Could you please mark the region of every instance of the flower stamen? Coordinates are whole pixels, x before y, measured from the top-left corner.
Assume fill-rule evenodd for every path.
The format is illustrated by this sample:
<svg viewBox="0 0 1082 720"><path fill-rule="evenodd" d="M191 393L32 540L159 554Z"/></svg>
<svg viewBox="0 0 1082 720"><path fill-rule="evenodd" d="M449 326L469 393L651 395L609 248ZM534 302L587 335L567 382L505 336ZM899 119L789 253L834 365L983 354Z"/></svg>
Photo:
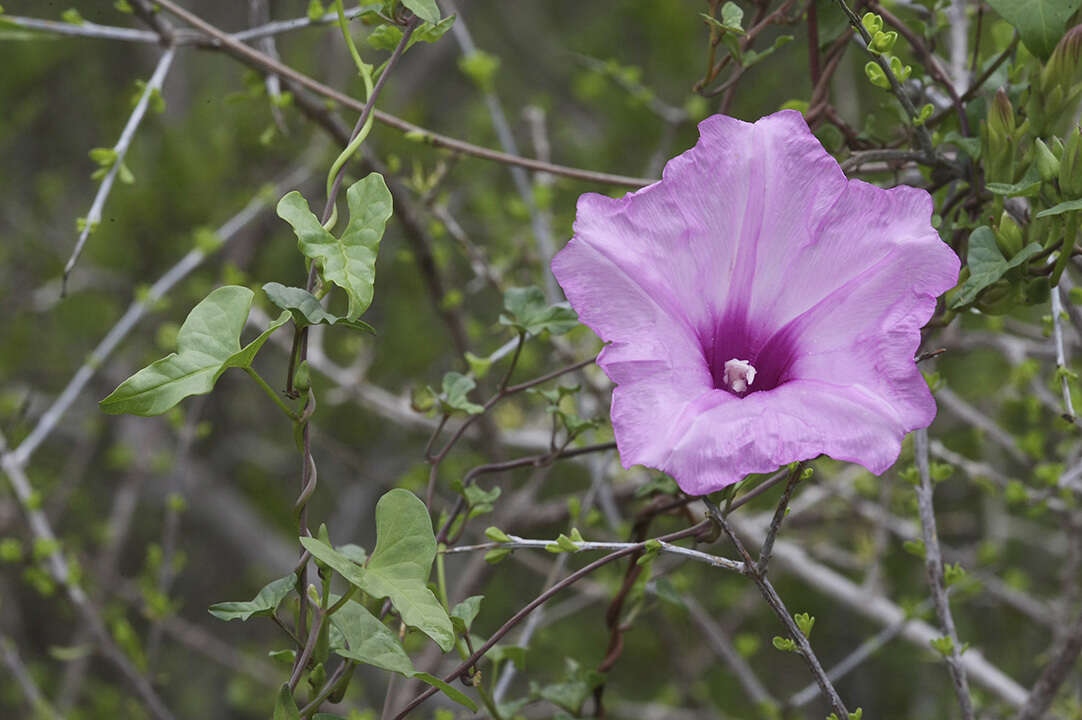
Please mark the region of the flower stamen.
<svg viewBox="0 0 1082 720"><path fill-rule="evenodd" d="M729 389L736 393L742 393L749 389L754 382L756 374L756 369L751 365L749 361L734 358L727 361L724 366L724 374L723 378L725 383Z"/></svg>

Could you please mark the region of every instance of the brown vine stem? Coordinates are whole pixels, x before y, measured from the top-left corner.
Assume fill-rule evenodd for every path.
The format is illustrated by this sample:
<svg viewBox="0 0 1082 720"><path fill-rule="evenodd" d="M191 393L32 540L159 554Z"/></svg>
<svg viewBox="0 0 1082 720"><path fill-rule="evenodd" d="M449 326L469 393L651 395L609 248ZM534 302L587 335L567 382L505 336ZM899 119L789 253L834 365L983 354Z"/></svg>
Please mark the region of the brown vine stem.
<svg viewBox="0 0 1082 720"><path fill-rule="evenodd" d="M655 183L656 179L639 178L568 167L498 151L439 134L377 109L372 112L375 120L434 146L488 160L599 184L636 188ZM170 0L157 0L158 5L214 39L220 47L250 66L275 73L296 83L345 107L361 112L365 106L355 99L310 77L241 42Z"/></svg>
<svg viewBox="0 0 1082 720"><path fill-rule="evenodd" d="M732 528L725 515L718 506L704 496L702 500L708 511L709 516L719 525L733 544L744 563L744 573L753 580L768 604L782 622L824 695L829 701L838 718L848 718L850 714L814 652L807 638L797 625L795 621L771 583L759 570L757 564Z"/></svg>
<svg viewBox="0 0 1082 720"><path fill-rule="evenodd" d="M450 683L467 673L503 636L522 620L552 597L604 565L636 552L641 552L649 541L629 545L597 560L572 573L541 594L511 617L482 645L455 669L444 678L445 682ZM710 521L703 521L689 528L656 538L658 542L669 543L697 535L710 527ZM405 707L394 716L394 720L402 720L417 707L437 692L437 688L433 687L426 690L408 703Z"/></svg>

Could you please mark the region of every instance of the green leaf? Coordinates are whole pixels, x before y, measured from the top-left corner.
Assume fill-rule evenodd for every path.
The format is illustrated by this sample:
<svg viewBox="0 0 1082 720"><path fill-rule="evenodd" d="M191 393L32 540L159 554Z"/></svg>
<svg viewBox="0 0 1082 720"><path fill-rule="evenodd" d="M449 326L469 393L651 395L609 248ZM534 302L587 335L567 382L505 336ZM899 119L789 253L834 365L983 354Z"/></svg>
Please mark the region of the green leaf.
<svg viewBox="0 0 1082 720"><path fill-rule="evenodd" d="M411 677L415 671L413 665L394 632L386 626L359 603L350 601L346 603L331 616L331 622L342 634L348 644L348 649L334 649L337 654L345 658Z"/></svg>
<svg viewBox="0 0 1082 720"><path fill-rule="evenodd" d="M377 502L376 515L377 544L368 562L361 589L377 598L389 597L405 623L422 631L432 639L446 652L454 646L454 632L447 613L426 584L436 552L436 543L428 511L423 502L410 492L403 489L392 489Z"/></svg>
<svg viewBox="0 0 1082 720"><path fill-rule="evenodd" d="M440 12L434 0L402 0L402 5L411 11L423 21L435 24L440 22Z"/></svg>
<svg viewBox="0 0 1082 720"><path fill-rule="evenodd" d="M760 52L750 50L744 54L741 63L744 67L749 67L760 62L780 48L792 41L795 37L791 35L782 35L777 37L771 46Z"/></svg>
<svg viewBox="0 0 1082 720"><path fill-rule="evenodd" d="M483 596L479 595L475 595L470 597L455 605L450 614L453 624L458 632L463 634L468 633L473 621L479 613Z"/></svg>
<svg viewBox="0 0 1082 720"><path fill-rule="evenodd" d="M276 282L271 282L263 285L262 289L272 303L281 309L290 311L295 324L299 327L321 324L333 325L337 323L361 331L375 334L374 329L368 324L360 320L350 320L327 313L316 297L302 288L288 287Z"/></svg>
<svg viewBox="0 0 1082 720"><path fill-rule="evenodd" d="M1052 216L1075 211L1082 210L1082 199L1068 201L1062 202L1052 207L1042 211L1036 214L1036 218Z"/></svg>
<svg viewBox="0 0 1082 720"><path fill-rule="evenodd" d="M567 303L548 305L540 288L532 286L525 288L510 288L505 292L504 303L507 313L500 316L500 323L533 335L537 335L546 330L555 335L566 333L578 325L578 316Z"/></svg>
<svg viewBox="0 0 1082 720"><path fill-rule="evenodd" d="M974 230L969 237L967 260L970 275L950 304L951 309L966 305L973 301L983 289L996 282L1009 270L1023 263L1031 257L1041 251L1041 246L1037 243L1031 243L1009 260L1004 258L996 243L994 232L987 226L981 226Z"/></svg>
<svg viewBox="0 0 1082 720"><path fill-rule="evenodd" d="M347 192L350 220L340 238L336 238L321 225L301 194L295 190L282 197L277 207L278 215L292 226L298 239L298 247L305 256L319 263L323 279L345 290L350 300L346 318L351 321L363 313L372 302L376 258L386 223L392 213L392 198L382 177L376 172L351 185Z"/></svg>
<svg viewBox="0 0 1082 720"><path fill-rule="evenodd" d="M468 400L468 393L476 387L476 382L468 376L453 371L445 374L442 385L443 392L438 399L444 411L450 413L457 411L474 415L482 413L485 409L481 406Z"/></svg>
<svg viewBox="0 0 1082 720"><path fill-rule="evenodd" d="M226 621L236 620L245 621L254 616L270 616L294 588L296 584L296 577L293 573L282 578L275 580L263 587L251 601L239 602L221 602L210 606L209 611L216 618Z"/></svg>
<svg viewBox="0 0 1082 720"><path fill-rule="evenodd" d="M126 413L145 416L161 415L188 396L209 393L222 373L230 367L249 368L255 355L272 333L288 321L289 313L283 313L258 337L242 349L240 339L254 295L251 290L240 286L227 286L214 290L189 313L177 335L177 352L155 362L126 380L99 404L102 410L111 414Z"/></svg>
<svg viewBox="0 0 1082 720"><path fill-rule="evenodd" d="M314 558L331 568L349 582L362 589L364 569L344 554L336 550L326 543L316 538L310 537L300 537L300 544L311 553Z"/></svg>
<svg viewBox="0 0 1082 720"><path fill-rule="evenodd" d="M727 2L721 7L722 21L723 25L732 30L742 32L743 9L733 2Z"/></svg>
<svg viewBox="0 0 1082 720"><path fill-rule="evenodd" d="M453 25L456 17L452 15L434 24L426 22L415 29L407 45L407 49L418 42L433 43L440 39ZM401 29L392 25L380 25L373 30L366 39L369 45L376 49L383 50L394 50L400 42L403 34Z"/></svg>
<svg viewBox="0 0 1082 720"><path fill-rule="evenodd" d="M300 720L300 714L293 698L288 684L283 684L278 692L272 718L272 720Z"/></svg>
<svg viewBox="0 0 1082 720"><path fill-rule="evenodd" d="M1005 183L988 183L985 188L994 194L1010 197L1023 196L1035 196L1040 190L1042 179L1037 166L1034 162L1024 174L1021 180L1016 183L1009 184Z"/></svg>
<svg viewBox="0 0 1082 720"><path fill-rule="evenodd" d="M1031 52L1043 59L1047 59L1064 33L1067 21L1082 4L1082 0L988 0L988 4L1019 32L1022 41Z"/></svg>
<svg viewBox="0 0 1082 720"><path fill-rule="evenodd" d="M477 711L477 706L469 697L449 684L438 678L428 673L422 672L416 672L413 677L435 687L445 693L449 698L475 712Z"/></svg>

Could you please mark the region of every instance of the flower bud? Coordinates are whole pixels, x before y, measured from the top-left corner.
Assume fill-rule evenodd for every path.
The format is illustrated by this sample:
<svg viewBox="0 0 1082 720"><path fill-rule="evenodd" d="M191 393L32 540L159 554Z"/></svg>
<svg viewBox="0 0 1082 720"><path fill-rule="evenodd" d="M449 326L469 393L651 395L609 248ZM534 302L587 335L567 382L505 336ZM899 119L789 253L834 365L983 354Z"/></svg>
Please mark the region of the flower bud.
<svg viewBox="0 0 1082 720"><path fill-rule="evenodd" d="M1071 132L1067 140L1060 165L1059 182L1061 191L1068 200L1082 197L1082 131L1076 126Z"/></svg>
<svg viewBox="0 0 1082 720"><path fill-rule="evenodd" d="M1037 138L1034 143L1034 157L1038 171L1043 181L1047 182L1052 180L1058 178L1060 170L1060 163L1049 148L1041 139Z"/></svg>
<svg viewBox="0 0 1082 720"><path fill-rule="evenodd" d="M1016 129L1014 109L1005 90L1001 87L996 93L988 111L989 130L1006 137L1012 137Z"/></svg>
<svg viewBox="0 0 1082 720"><path fill-rule="evenodd" d="M1039 87L1042 93L1047 93L1057 86L1065 91L1078 82L1080 69L1082 69L1082 25L1076 25L1064 34L1058 43L1049 59L1042 69L1039 78Z"/></svg>
<svg viewBox="0 0 1082 720"><path fill-rule="evenodd" d="M986 167L986 182L1012 183L1014 179L1015 137L1016 126L1013 107L1005 91L1001 88L996 94L989 106L984 132Z"/></svg>
<svg viewBox="0 0 1082 720"><path fill-rule="evenodd" d="M995 233L996 243L999 249L1007 259L1014 257L1023 247L1024 239L1022 230L1009 213L1004 211L1001 216L999 224Z"/></svg>

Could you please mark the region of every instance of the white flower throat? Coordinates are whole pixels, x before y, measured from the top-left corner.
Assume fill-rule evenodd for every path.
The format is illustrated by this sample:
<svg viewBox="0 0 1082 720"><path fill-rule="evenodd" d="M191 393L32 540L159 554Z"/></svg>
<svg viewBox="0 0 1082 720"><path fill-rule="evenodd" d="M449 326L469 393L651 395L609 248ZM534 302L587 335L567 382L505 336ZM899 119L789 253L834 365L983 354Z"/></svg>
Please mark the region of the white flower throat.
<svg viewBox="0 0 1082 720"><path fill-rule="evenodd" d="M734 358L727 361L724 366L724 372L723 379L725 384L735 393L742 393L753 385L756 375L756 369L747 361Z"/></svg>

